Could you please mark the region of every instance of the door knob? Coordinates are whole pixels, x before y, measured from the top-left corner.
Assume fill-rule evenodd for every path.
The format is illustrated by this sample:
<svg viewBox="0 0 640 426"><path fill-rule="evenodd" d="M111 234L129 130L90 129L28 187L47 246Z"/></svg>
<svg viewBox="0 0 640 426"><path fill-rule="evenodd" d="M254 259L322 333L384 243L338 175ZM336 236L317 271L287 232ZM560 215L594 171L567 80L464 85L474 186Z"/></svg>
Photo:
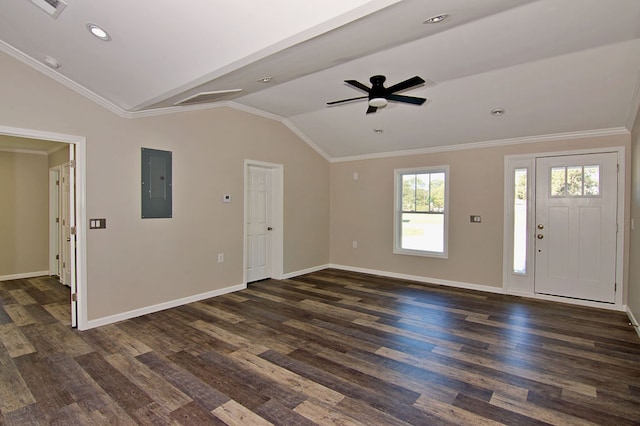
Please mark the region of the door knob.
<svg viewBox="0 0 640 426"><path fill-rule="evenodd" d="M272 227L268 227L267 230L267 231L271 231L273 228Z"/></svg>
<svg viewBox="0 0 640 426"><path fill-rule="evenodd" d="M544 225L540 224L538 224L537 227L539 229L543 229L544 227Z"/></svg>
<svg viewBox="0 0 640 426"><path fill-rule="evenodd" d="M544 238L542 234L537 234L537 238L539 239L543 239Z"/></svg>

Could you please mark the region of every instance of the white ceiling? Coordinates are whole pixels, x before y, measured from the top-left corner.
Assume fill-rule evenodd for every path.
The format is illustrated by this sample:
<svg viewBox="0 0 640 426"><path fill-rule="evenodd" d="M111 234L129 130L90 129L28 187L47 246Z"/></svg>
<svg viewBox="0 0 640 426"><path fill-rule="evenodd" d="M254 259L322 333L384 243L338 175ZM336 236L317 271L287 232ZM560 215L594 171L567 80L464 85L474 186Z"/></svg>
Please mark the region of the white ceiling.
<svg viewBox="0 0 640 426"><path fill-rule="evenodd" d="M279 119L329 159L354 158L415 149L426 150L471 143L629 129L640 102L640 0L269 0L192 0L186 4L154 0L118 0L104 1L64 0L68 5L56 20L26 0L0 0L0 48L126 118L185 110L195 106L174 107L174 103L200 92L242 89L213 104L240 108ZM364 93L342 82L352 78L369 86L370 75L385 74L388 86L418 74L428 83L403 93L429 99L423 106L391 103L374 114L365 115L366 100L328 107L325 102L360 96ZM103 43L85 29L87 23L97 23L109 32L113 41ZM422 24L427 18L444 13L451 16L440 24ZM63 65L55 71L43 65L45 55L54 58ZM491 109L500 107L507 112L501 117L490 116ZM260 77L273 77L270 84L259 83Z"/></svg>

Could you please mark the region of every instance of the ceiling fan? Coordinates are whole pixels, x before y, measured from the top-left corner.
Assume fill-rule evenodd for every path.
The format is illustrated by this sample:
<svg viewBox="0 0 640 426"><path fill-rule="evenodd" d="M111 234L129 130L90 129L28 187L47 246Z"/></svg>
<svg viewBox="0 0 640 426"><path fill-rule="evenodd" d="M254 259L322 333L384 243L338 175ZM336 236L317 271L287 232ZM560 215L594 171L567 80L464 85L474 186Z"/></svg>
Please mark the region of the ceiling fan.
<svg viewBox="0 0 640 426"><path fill-rule="evenodd" d="M425 80L418 76L413 77L385 89L384 84L386 77L382 75L376 75L369 78L373 87L370 88L355 80L345 80L345 83L364 91L368 93L368 96L359 97L340 100L326 103L329 105L333 105L356 100L368 98L368 108L365 114L375 113L377 109L386 106L389 101L401 102L419 105L422 105L426 100L425 98L415 97L396 94L396 92L411 88L425 83Z"/></svg>

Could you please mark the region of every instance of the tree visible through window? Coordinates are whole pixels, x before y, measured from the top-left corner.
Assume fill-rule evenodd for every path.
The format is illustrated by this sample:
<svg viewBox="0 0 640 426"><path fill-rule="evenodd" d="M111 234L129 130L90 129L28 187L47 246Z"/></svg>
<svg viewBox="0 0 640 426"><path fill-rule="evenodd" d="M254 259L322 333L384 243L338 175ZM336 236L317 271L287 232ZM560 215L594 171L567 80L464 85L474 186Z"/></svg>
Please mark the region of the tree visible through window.
<svg viewBox="0 0 640 426"><path fill-rule="evenodd" d="M406 254L431 255L435 256L446 257L446 199L447 191L446 178L448 167L444 167L420 169L416 170L396 170L396 179L397 185L396 192L397 207L396 216L396 240L394 252Z"/></svg>

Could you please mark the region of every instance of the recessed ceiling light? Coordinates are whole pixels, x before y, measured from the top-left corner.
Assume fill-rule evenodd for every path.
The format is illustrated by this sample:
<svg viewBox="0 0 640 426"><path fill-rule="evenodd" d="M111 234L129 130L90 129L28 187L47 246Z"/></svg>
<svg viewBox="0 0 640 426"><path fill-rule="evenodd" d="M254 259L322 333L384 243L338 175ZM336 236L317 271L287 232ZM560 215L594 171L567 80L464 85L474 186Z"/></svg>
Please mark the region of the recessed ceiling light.
<svg viewBox="0 0 640 426"><path fill-rule="evenodd" d="M88 23L87 25L86 23L86 27L90 32L91 34L100 39L104 41L111 41L111 37L110 36L104 29L97 25L92 23Z"/></svg>
<svg viewBox="0 0 640 426"><path fill-rule="evenodd" d="M269 83L271 82L273 78L271 77L264 77L257 80L260 83Z"/></svg>
<svg viewBox="0 0 640 426"><path fill-rule="evenodd" d="M439 23L443 21L449 17L449 15L445 13L446 14L442 14L431 17L427 19L422 23L426 24L432 24Z"/></svg>
<svg viewBox="0 0 640 426"><path fill-rule="evenodd" d="M502 116L505 114L505 110L502 108L496 108L491 110L490 114L494 116Z"/></svg>
<svg viewBox="0 0 640 426"><path fill-rule="evenodd" d="M372 131L377 134L381 134L385 131L384 130L380 128L376 128Z"/></svg>
<svg viewBox="0 0 640 426"><path fill-rule="evenodd" d="M60 68L61 64L54 58L49 56L45 56L44 59L44 63L49 67L53 69L57 69Z"/></svg>

